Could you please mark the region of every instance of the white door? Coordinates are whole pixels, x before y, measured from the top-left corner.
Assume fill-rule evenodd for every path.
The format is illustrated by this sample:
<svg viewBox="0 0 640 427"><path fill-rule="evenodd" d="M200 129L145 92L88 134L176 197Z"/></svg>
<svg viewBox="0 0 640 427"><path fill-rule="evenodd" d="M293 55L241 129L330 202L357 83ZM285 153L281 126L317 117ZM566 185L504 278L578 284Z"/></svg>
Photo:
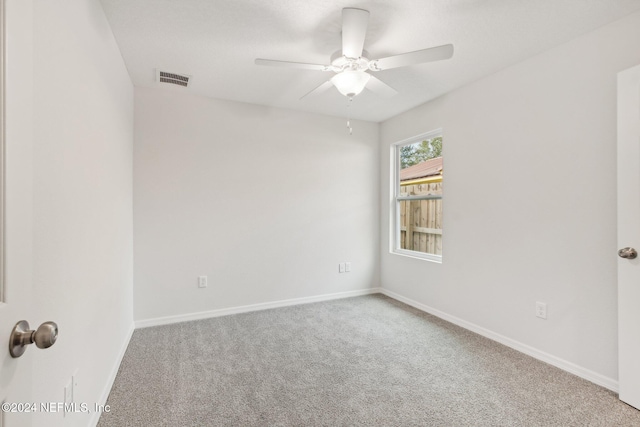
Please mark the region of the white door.
<svg viewBox="0 0 640 427"><path fill-rule="evenodd" d="M32 54L32 2L23 0L0 0L0 6L4 6L2 13L4 44L4 83L1 89L5 118L3 122L5 151L4 182L4 223L3 232L4 271L3 290L0 305L0 403L31 402L32 377L31 358L35 349L29 347L21 358L12 358L9 353L9 335L15 324L21 320L29 321L33 313L31 305L32 237L32 112L33 61ZM1 426L6 427L30 426L32 417L27 414L2 411Z"/></svg>
<svg viewBox="0 0 640 427"><path fill-rule="evenodd" d="M618 215L618 245L621 250L618 260L618 318L619 352L619 395L621 400L640 409L640 257L633 257L633 250L640 250L640 66L618 73L618 173Z"/></svg>

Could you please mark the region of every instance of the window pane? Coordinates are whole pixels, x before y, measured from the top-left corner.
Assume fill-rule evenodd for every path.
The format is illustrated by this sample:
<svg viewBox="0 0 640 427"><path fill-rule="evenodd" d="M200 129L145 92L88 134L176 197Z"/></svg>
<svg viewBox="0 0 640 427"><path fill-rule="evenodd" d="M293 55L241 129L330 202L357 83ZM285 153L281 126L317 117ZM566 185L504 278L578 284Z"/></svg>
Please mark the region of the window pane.
<svg viewBox="0 0 640 427"><path fill-rule="evenodd" d="M442 137L438 136L433 138L410 144L404 145L399 147L400 161L400 169L403 170L432 159L442 158ZM442 167L442 160L438 162L431 162L431 165L435 167ZM423 169L419 168L414 168L413 174L418 176ZM401 179L407 179L402 177L401 173Z"/></svg>
<svg viewBox="0 0 640 427"><path fill-rule="evenodd" d="M398 147L398 153L400 170L397 175L398 196L442 196L442 176L443 172L442 153L442 136L432 138ZM397 200L398 218L397 230L400 249L436 255L442 255L442 198L427 200Z"/></svg>
<svg viewBox="0 0 640 427"><path fill-rule="evenodd" d="M437 255L442 255L442 199L430 200L399 201L400 233L400 248L403 249ZM418 188L412 191L428 191L432 193L441 192L442 187L442 183L435 183L413 186Z"/></svg>

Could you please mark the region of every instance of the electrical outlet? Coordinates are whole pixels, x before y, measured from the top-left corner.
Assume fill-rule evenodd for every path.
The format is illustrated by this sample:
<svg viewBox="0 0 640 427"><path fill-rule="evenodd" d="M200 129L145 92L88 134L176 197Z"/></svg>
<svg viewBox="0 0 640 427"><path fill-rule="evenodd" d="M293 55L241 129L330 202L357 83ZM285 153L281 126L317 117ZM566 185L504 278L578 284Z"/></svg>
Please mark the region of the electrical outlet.
<svg viewBox="0 0 640 427"><path fill-rule="evenodd" d="M339 266L339 273L344 273L345 271L345 263L340 263Z"/></svg>
<svg viewBox="0 0 640 427"><path fill-rule="evenodd" d="M547 319L547 307L546 303L540 302L536 302L536 317L542 318L543 319Z"/></svg>
<svg viewBox="0 0 640 427"><path fill-rule="evenodd" d="M351 262L346 262L345 265L345 272L351 272Z"/></svg>
<svg viewBox="0 0 640 427"><path fill-rule="evenodd" d="M201 288L206 288L207 286L207 276L199 276L198 279L198 287Z"/></svg>

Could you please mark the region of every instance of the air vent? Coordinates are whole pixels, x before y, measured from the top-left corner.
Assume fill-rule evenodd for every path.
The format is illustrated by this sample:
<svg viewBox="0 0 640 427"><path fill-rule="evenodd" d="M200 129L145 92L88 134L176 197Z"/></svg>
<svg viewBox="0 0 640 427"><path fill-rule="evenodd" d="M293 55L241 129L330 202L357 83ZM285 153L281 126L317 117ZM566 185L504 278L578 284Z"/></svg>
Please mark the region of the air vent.
<svg viewBox="0 0 640 427"><path fill-rule="evenodd" d="M157 81L161 83L165 83L177 85L185 87L189 87L188 86L192 76L175 73L168 72L157 70Z"/></svg>

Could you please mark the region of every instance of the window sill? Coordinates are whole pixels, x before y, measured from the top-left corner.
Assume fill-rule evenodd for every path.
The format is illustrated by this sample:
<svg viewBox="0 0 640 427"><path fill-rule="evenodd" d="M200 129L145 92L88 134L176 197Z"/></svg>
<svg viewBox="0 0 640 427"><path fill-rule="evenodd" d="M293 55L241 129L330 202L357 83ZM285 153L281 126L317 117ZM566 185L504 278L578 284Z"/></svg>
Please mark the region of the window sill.
<svg viewBox="0 0 640 427"><path fill-rule="evenodd" d="M412 251L401 249L397 249L389 251L392 254L417 259L431 262L439 264L442 264L442 256L440 255L429 254L420 252Z"/></svg>

